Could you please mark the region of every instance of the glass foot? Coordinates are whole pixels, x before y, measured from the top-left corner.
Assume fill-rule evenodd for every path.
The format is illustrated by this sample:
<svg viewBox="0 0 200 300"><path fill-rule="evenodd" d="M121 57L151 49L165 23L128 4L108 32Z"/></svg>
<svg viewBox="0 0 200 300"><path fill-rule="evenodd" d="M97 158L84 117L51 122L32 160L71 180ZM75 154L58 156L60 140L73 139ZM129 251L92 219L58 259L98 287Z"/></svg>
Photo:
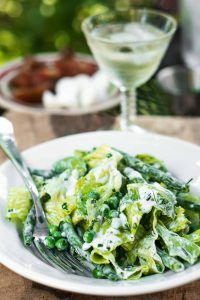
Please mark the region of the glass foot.
<svg viewBox="0 0 200 300"><path fill-rule="evenodd" d="M138 134L142 134L147 132L148 131L144 128L136 124L129 125L128 127L124 126L123 125L120 121L120 116L115 122L112 128L114 130L129 131L134 132Z"/></svg>

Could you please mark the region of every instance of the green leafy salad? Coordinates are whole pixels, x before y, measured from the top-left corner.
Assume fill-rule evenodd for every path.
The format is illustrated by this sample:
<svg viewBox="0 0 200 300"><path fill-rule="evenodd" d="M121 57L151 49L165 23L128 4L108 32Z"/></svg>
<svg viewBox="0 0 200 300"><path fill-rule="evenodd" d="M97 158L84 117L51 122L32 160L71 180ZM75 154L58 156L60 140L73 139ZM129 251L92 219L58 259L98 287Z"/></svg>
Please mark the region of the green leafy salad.
<svg viewBox="0 0 200 300"><path fill-rule="evenodd" d="M32 177L38 189L49 227L49 236L46 237L45 242L47 247L61 251L68 251L81 260L89 261L95 278L106 278L114 280L138 279L143 276L162 273L166 270L177 272L183 271L188 266L198 262L200 255L200 198L189 193L189 183L183 183L171 175L164 164L156 158L147 154L141 154L133 156L111 147L106 144L90 151L75 151L74 155L60 160L54 163L51 170L32 170ZM20 221L23 225L23 238L25 246L31 246L35 222L35 209L29 193L24 187L12 187L9 193L6 217L13 221Z"/></svg>

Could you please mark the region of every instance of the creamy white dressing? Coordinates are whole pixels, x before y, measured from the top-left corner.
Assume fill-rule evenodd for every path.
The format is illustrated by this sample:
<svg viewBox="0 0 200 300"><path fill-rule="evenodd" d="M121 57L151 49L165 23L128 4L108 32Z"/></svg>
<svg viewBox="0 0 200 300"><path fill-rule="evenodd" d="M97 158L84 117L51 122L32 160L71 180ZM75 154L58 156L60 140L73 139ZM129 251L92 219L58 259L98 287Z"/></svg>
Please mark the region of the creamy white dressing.
<svg viewBox="0 0 200 300"><path fill-rule="evenodd" d="M173 199L174 202L176 202L176 198L174 194L174 193L160 185L160 184L156 182L152 184L155 188L156 187L157 190L162 192L164 193Z"/></svg>
<svg viewBox="0 0 200 300"><path fill-rule="evenodd" d="M121 212L119 217L120 217L121 222L123 227L126 227L128 223L127 218L123 212Z"/></svg>
<svg viewBox="0 0 200 300"><path fill-rule="evenodd" d="M136 211L137 209L137 204L143 213L148 213L151 211L152 207L156 206L156 202L154 200L157 195L157 192L151 189L148 184L142 184L136 185L138 184L133 184L138 191L139 196L138 197L134 202L130 199L131 200L126 199L123 204L123 201L120 207L120 211L123 212L129 205L134 204L136 205ZM133 215L133 223L138 223L138 218L139 218L138 214L134 214L136 215ZM131 185L129 185L129 191L131 191Z"/></svg>
<svg viewBox="0 0 200 300"><path fill-rule="evenodd" d="M75 170L73 170L71 175L67 181L66 184L66 196L73 196L75 193L76 186L78 178L78 172L75 168Z"/></svg>
<svg viewBox="0 0 200 300"><path fill-rule="evenodd" d="M102 164L94 169L92 171L93 175L94 173L95 178L97 181L102 180L102 173L107 173L105 172L112 171L113 169L113 163L109 162L104 162L106 163ZM105 178L105 175L104 176Z"/></svg>
<svg viewBox="0 0 200 300"><path fill-rule="evenodd" d="M92 242L90 243L84 243L82 247L83 250L86 250L93 246L94 249L98 249L102 251L112 251L115 246L121 243L121 239L118 235L120 234L120 231L110 226L104 235L102 230L96 234Z"/></svg>
<svg viewBox="0 0 200 300"><path fill-rule="evenodd" d="M139 215L133 215L132 220L132 221L134 224L138 224L138 220L139 222L141 218Z"/></svg>
<svg viewBox="0 0 200 300"><path fill-rule="evenodd" d="M155 201L150 201L152 200L147 201L146 199L140 199L140 202L139 202L141 206L141 208L144 214L145 213L149 213L154 206L156 205Z"/></svg>
<svg viewBox="0 0 200 300"><path fill-rule="evenodd" d="M86 243L86 242L82 245L82 249L85 251L86 251L91 247L91 243Z"/></svg>
<svg viewBox="0 0 200 300"><path fill-rule="evenodd" d="M125 175L130 179L128 180L132 180L136 178L142 178L142 176L139 172L134 170L133 168L128 167L127 166L124 170Z"/></svg>
<svg viewBox="0 0 200 300"><path fill-rule="evenodd" d="M122 227L122 222L120 218L113 218L112 220L111 227L115 228L116 229L120 229L118 228Z"/></svg>
<svg viewBox="0 0 200 300"><path fill-rule="evenodd" d="M147 185L147 187L143 185L137 190L139 191L139 195L140 197L139 202L141 206L142 211L145 213L149 213L151 211L152 207L156 205L156 202L153 200L151 199L155 199L156 196L157 198L157 194L154 190L150 189Z"/></svg>
<svg viewBox="0 0 200 300"><path fill-rule="evenodd" d="M115 190L117 191L120 189L122 182L122 177L121 173L117 170L115 161L111 160L112 161L106 161L99 166L89 172L87 177L89 178L92 173L95 177L96 182L100 183L103 185L108 183L109 186L109 180Z"/></svg>
<svg viewBox="0 0 200 300"><path fill-rule="evenodd" d="M132 203L132 200L130 199L126 199L124 202L122 199L122 203L120 205L120 211L122 212L126 209L128 205Z"/></svg>
<svg viewBox="0 0 200 300"><path fill-rule="evenodd" d="M45 189L48 194L52 197L56 195L62 191L65 190L65 183L64 179L60 176L59 177L50 179L46 185L45 184Z"/></svg>

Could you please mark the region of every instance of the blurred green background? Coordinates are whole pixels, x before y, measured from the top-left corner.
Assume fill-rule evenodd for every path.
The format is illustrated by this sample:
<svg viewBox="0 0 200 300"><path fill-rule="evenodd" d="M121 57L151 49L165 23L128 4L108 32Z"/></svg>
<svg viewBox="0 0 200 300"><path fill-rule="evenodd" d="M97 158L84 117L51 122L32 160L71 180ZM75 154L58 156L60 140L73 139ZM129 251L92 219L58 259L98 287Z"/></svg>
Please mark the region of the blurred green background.
<svg viewBox="0 0 200 300"><path fill-rule="evenodd" d="M173 14L178 17L177 7L178 5L178 0L0 0L0 65L16 57L37 53L59 51L66 48L70 48L78 52L90 53L81 29L81 23L87 16L103 12L110 8L122 8L131 6L138 7L147 7L160 9ZM138 94L138 113L143 114L167 115L176 114L180 113L174 110L173 106L174 104L169 95L165 94L153 79L139 89ZM160 67L161 68L170 65L181 63L180 58L180 36L178 31Z"/></svg>
<svg viewBox="0 0 200 300"><path fill-rule="evenodd" d="M68 47L72 48L76 51L85 52L89 52L81 28L81 23L83 19L89 15L102 12L109 8L118 7L126 7L133 4L137 7L142 6L151 7L155 5L156 1L154 0L97 0L0 0L0 64L14 57L40 52L55 51Z"/></svg>

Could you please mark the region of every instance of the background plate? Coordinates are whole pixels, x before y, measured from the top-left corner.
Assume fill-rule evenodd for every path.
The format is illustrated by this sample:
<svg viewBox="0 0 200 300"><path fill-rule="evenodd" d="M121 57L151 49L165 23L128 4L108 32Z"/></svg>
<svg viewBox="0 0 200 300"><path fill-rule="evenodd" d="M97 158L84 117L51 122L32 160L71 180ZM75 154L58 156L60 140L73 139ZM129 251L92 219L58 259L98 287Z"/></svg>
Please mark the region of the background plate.
<svg viewBox="0 0 200 300"><path fill-rule="evenodd" d="M112 95L108 95L108 99L102 102L98 102L91 105L87 107L79 108L45 108L42 104L38 105L34 104L30 105L23 103L18 102L14 100L9 85L10 80L16 75L18 69L23 62L23 59L18 59L12 61L4 66L5 67L0 68L0 106L4 108L20 112L35 114L60 115L71 116L78 115L82 115L86 114L93 113L109 109L119 104L120 103L119 94L117 91ZM41 54L33 56L32 57L38 60L50 62L54 61L58 58L59 54L49 53ZM78 54L74 56L78 59L76 60L86 61L90 61L95 62L90 56Z"/></svg>

